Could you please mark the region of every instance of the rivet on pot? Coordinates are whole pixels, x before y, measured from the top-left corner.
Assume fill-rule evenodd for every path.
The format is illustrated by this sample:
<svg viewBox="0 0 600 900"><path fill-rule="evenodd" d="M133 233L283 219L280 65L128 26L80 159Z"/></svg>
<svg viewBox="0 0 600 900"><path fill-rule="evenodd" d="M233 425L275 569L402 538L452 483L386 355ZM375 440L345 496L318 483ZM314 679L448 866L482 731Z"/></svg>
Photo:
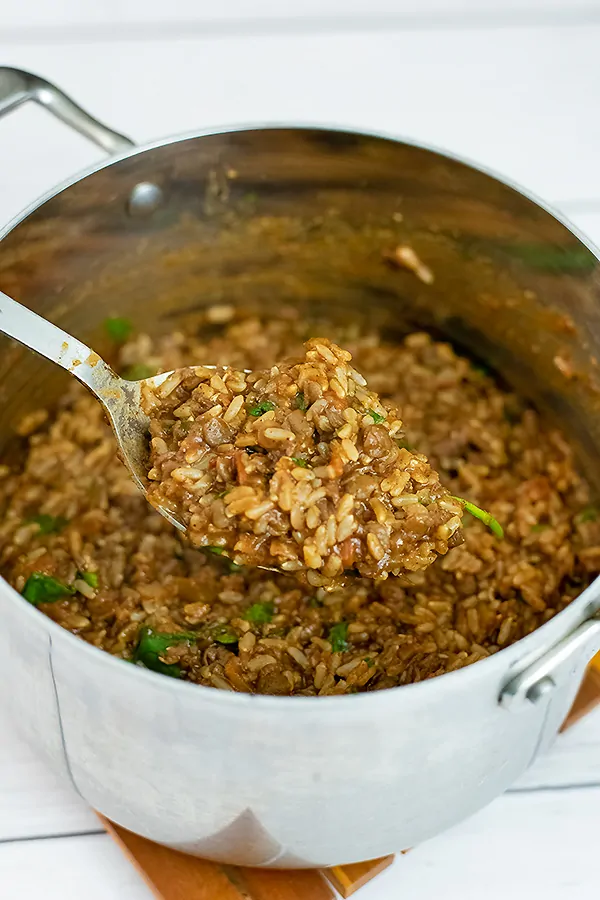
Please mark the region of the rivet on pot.
<svg viewBox="0 0 600 900"><path fill-rule="evenodd" d="M164 196L162 189L157 185L150 182L140 182L132 189L127 202L127 210L130 215L136 217L146 217L151 215L163 204Z"/></svg>
<svg viewBox="0 0 600 900"><path fill-rule="evenodd" d="M555 683L551 677L545 676L537 682L532 685L527 692L526 696L529 701L535 704L546 698L554 689L556 687Z"/></svg>

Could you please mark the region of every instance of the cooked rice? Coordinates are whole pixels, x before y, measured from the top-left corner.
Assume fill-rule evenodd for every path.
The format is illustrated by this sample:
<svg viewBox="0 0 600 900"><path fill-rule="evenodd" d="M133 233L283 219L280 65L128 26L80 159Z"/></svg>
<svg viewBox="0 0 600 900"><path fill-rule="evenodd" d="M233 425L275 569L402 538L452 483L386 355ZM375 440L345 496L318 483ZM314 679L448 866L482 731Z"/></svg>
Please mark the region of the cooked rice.
<svg viewBox="0 0 600 900"><path fill-rule="evenodd" d="M376 583L358 577L341 590L305 589L293 578L235 566L229 561L194 550L139 494L115 453L115 443L98 404L76 386L48 421L29 419L26 430L33 428L21 472L0 467L0 570L19 592L34 572L50 575L75 592L38 605L40 610L83 639L116 655L207 686L246 692L322 695L377 689L418 681L473 663L530 633L566 606L600 569L600 522L564 437L514 396L445 345L419 332L398 345L351 328L311 327L284 308L279 319L262 320L219 313L207 315L207 336L174 334L155 341L143 335L121 348L121 365L159 367L166 371L202 361L254 371L300 353L308 331L324 334L350 350L370 389L400 408L409 446L422 450L453 494L465 496L492 512L505 527L506 538L501 542L478 521L465 519L465 542L425 570ZM305 514L315 523L320 499ZM151 638L167 634L158 650Z"/></svg>
<svg viewBox="0 0 600 900"><path fill-rule="evenodd" d="M406 448L398 410L364 387L365 379L350 366L351 354L324 338L308 340L303 359L278 362L271 369L246 373L235 369L186 368L172 373L158 386L144 386L143 405L150 418L149 498L153 505L175 514L185 525L191 545L222 550L238 564L278 568L304 575L312 587L343 584L349 571L371 579L419 571L462 541L461 522L463 508L442 485L424 456Z"/></svg>

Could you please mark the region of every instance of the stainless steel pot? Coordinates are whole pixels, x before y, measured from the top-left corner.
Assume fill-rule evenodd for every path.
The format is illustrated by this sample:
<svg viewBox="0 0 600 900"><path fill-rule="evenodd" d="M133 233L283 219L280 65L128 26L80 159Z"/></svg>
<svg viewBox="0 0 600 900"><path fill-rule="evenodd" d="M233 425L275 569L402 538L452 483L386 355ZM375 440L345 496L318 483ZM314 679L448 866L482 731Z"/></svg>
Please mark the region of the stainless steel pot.
<svg viewBox="0 0 600 900"><path fill-rule="evenodd" d="M561 219L523 192L484 171L430 149L384 137L314 128L256 127L198 134L140 148L89 117L50 84L23 72L0 69L0 112L35 99L116 156L48 194L4 230L0 250L0 288L101 349L101 320L118 309L154 332L194 323L202 306L222 300L266 309L286 299L313 313L326 306L328 316L362 316L394 336L418 324L437 330L487 362L571 432L588 477L597 482L600 441L600 405L596 359L600 346L600 286L597 253ZM420 684L369 694L315 699L241 695L181 683L124 663L85 644L42 616L3 581L1 585L0 676L17 725L92 806L126 828L181 850L233 863L281 867L324 866L380 856L421 842L482 807L511 784L554 737L576 693L587 660L600 646L598 581L555 618L526 639L475 665ZM0 453L19 453L12 425L24 410L57 397L66 382L59 370L0 340ZM436 272L433 286L386 265L385 252L400 242L409 242Z"/></svg>

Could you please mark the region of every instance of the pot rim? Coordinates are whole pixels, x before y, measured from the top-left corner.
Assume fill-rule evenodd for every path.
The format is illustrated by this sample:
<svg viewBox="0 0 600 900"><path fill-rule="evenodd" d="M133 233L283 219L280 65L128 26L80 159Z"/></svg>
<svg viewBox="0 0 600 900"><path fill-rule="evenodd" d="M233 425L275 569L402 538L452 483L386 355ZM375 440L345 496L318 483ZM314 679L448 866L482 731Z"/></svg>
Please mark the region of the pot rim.
<svg viewBox="0 0 600 900"><path fill-rule="evenodd" d="M474 668L481 673L484 665L489 669L494 661L514 654L518 646L520 661L535 656L535 643L543 644L543 638L570 611L582 621L600 607L600 575L562 611L527 636L477 663L422 681L374 692L319 697L262 695L220 690L210 687L168 677L128 662L88 643L45 616L49 634L73 643L74 647L111 666L127 664L132 678L147 679L149 688L153 685L167 691L193 691L200 699L274 712L292 707L314 712L320 708L330 716L334 711L342 712L342 704L354 703L356 710L359 704L382 702L392 694L430 690L442 681L445 688L453 685L457 678L465 678ZM117 163L155 149L204 137L255 131L310 131L355 135L404 145L438 155L447 160L465 166L498 182L533 203L565 227L600 261L600 249L565 216L535 194L511 179L500 175L494 170L463 156L417 140L383 131L366 131L355 126L335 125L331 127L319 123L301 122L268 122L218 126L171 136L133 147L88 167L50 189L27 206L0 229L0 242L33 213L62 192L86 178ZM5 586L12 601L29 607L26 615L38 616L43 615L25 599L0 575L0 591ZM563 628L563 633L555 642L570 633Z"/></svg>

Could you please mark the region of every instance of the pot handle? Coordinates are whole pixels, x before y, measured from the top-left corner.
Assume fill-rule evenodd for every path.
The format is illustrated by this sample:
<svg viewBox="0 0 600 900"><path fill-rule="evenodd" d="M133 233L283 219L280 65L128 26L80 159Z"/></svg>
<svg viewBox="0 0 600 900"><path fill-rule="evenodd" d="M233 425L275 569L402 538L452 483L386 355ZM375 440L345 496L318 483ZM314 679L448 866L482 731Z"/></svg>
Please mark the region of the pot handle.
<svg viewBox="0 0 600 900"><path fill-rule="evenodd" d="M114 154L125 151L136 145L127 137L111 129L90 115L54 85L34 74L18 69L7 67L0 67L0 118L27 101L33 101L46 108L58 118L109 153Z"/></svg>
<svg viewBox="0 0 600 900"><path fill-rule="evenodd" d="M511 678L504 686L499 697L499 704L507 709L514 709L538 703L546 699L571 676L577 671L600 650L600 611L582 623L573 631L527 667Z"/></svg>

